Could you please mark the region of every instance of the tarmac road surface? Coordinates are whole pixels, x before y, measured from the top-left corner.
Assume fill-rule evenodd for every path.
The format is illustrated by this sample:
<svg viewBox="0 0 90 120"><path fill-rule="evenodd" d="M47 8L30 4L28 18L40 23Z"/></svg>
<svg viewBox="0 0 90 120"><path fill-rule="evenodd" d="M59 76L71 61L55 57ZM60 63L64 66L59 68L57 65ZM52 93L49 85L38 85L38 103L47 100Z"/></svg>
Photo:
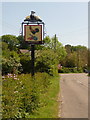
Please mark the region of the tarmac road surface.
<svg viewBox="0 0 90 120"><path fill-rule="evenodd" d="M60 98L61 100L60 109L61 115L58 115L62 118L88 118L88 77L86 73L72 73L70 74L60 74L61 78L60 79L60 87L61 93L60 91L61 96L60 94L61 98Z"/></svg>

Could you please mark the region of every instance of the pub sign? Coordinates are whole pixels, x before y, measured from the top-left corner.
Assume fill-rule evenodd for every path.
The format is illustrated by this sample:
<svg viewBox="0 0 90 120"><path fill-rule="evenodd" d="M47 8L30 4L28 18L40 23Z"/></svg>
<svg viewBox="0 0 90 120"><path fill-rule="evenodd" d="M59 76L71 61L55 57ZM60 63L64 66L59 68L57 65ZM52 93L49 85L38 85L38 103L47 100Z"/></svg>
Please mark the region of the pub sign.
<svg viewBox="0 0 90 120"><path fill-rule="evenodd" d="M42 34L42 25L24 25L24 33L25 41L30 43L33 44L38 44L42 43L42 38L43 40L42 36L43 32Z"/></svg>

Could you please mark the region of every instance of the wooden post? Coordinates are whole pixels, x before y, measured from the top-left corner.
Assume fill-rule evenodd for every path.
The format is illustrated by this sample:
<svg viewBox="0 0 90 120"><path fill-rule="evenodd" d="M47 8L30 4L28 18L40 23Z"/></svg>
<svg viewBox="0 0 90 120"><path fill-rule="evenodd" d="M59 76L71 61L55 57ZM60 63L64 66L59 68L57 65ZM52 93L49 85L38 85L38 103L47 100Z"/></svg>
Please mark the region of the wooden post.
<svg viewBox="0 0 90 120"><path fill-rule="evenodd" d="M35 60L34 56L35 52L34 54L34 45L31 45L31 66L32 68L31 75L34 76L34 58Z"/></svg>

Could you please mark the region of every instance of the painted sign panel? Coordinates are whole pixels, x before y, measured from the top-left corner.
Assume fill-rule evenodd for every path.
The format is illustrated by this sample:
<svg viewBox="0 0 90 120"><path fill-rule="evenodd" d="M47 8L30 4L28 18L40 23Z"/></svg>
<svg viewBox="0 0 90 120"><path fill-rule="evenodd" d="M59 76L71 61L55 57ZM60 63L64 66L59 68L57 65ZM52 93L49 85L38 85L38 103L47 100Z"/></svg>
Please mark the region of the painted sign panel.
<svg viewBox="0 0 90 120"><path fill-rule="evenodd" d="M25 41L26 41L33 44L33 43L38 44L38 43L42 43L42 25L25 25L24 28L25 37Z"/></svg>

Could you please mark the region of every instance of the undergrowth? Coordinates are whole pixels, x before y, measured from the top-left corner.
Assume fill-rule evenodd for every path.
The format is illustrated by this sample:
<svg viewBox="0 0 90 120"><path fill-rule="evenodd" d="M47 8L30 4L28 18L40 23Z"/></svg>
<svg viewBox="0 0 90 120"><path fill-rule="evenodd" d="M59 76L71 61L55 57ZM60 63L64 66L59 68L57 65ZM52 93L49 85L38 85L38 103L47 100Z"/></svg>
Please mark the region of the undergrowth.
<svg viewBox="0 0 90 120"><path fill-rule="evenodd" d="M59 89L59 77L53 77L49 75L46 73L38 73L34 75L36 76L32 78L30 74L26 74L16 75L8 74L7 76L3 76L2 87L2 118L53 118L57 116L57 106L58 108L57 101L57 96Z"/></svg>

